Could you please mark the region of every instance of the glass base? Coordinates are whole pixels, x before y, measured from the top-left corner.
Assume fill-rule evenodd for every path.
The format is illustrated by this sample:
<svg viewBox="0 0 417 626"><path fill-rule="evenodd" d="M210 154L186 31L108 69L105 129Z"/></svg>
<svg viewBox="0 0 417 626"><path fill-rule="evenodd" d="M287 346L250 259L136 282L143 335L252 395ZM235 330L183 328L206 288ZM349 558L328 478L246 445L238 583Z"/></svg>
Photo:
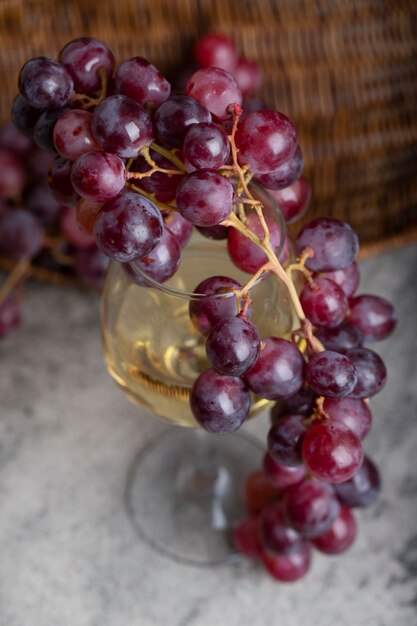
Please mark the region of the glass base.
<svg viewBox="0 0 417 626"><path fill-rule="evenodd" d="M213 435L197 429L191 430L175 427L162 433L140 450L133 463L129 474L126 491L126 503L129 516L140 537L162 554L178 562L199 566L211 566L239 559L231 540L231 532L234 525L245 513L243 494L244 484L248 474L258 469L261 465L264 448L261 442L245 433L222 436Z"/></svg>

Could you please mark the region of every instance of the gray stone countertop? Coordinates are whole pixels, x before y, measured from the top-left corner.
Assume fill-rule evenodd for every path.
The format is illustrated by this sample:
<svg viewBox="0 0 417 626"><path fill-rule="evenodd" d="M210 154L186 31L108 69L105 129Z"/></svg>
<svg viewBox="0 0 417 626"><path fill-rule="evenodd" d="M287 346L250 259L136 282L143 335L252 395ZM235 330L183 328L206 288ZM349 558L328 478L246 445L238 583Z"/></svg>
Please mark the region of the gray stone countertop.
<svg viewBox="0 0 417 626"><path fill-rule="evenodd" d="M384 490L376 507L358 513L359 537L350 551L339 558L316 555L308 577L293 585L277 584L255 565L246 562L209 569L180 565L162 556L139 539L126 514L122 498L128 469L138 451L162 426L128 402L107 375L102 361L98 318L99 300L96 295L39 283L29 284L24 302L25 323L21 332L0 342L0 626L416 626L417 620L417 271L417 245L384 254L362 263L361 291L385 295L397 305L400 322L394 336L375 347L389 366L389 380L384 390L373 401L374 427L364 447L382 468ZM248 431L263 437L269 423L266 415L247 424Z"/></svg>

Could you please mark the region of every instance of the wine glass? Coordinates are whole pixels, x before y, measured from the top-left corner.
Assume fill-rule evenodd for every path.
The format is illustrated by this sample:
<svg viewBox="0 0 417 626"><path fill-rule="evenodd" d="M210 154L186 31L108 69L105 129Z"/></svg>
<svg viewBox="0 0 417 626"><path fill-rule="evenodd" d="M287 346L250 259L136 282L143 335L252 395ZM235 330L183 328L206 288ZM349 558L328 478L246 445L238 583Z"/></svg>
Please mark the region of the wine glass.
<svg viewBox="0 0 417 626"><path fill-rule="evenodd" d="M110 374L130 400L151 414L182 428L172 428L158 436L139 453L132 467L127 488L128 509L134 524L146 541L162 552L180 561L203 565L221 562L231 556L230 531L233 524L243 514L242 487L246 475L260 466L263 447L243 432L225 436L213 435L199 429L189 407L189 392L196 377L209 366L205 351L205 338L192 323L189 312L190 303L205 300L236 299L231 291L211 296L193 293L196 286L210 276L229 276L243 285L251 278L234 266L228 255L225 241L208 240L196 230L183 250L180 268L170 280L162 285L146 276L139 267L135 268L149 284L146 288L132 282L121 263L110 262L102 299L102 332L104 357ZM292 309L286 289L270 274L255 283L251 290L251 320L256 326L261 336L289 337L294 325ZM264 212L279 223L282 235L279 255L286 241L285 224L274 200L261 187L253 186L251 191L263 204ZM268 407L269 402L252 394L250 417Z"/></svg>

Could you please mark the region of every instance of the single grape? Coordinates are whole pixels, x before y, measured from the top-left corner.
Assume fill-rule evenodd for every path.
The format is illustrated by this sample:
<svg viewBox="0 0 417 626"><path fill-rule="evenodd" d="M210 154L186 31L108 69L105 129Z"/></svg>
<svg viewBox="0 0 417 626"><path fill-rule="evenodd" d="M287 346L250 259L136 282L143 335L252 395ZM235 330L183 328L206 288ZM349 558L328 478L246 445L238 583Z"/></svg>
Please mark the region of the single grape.
<svg viewBox="0 0 417 626"><path fill-rule="evenodd" d="M266 254L257 244L251 241L243 234L234 228L228 228L228 253L234 264L240 269L248 273L253 274L268 261ZM269 230L271 247L277 253L280 247L282 241L283 235L281 228L278 222L268 216L264 216L265 221ZM264 231L260 220L256 213L250 213L246 218L246 227L259 238L263 239L264 235ZM279 260L283 263L284 249L279 256Z"/></svg>
<svg viewBox="0 0 417 626"><path fill-rule="evenodd" d="M163 283L173 276L179 266L181 257L181 249L176 237L165 227L159 243L151 252L137 260L132 264L128 264L127 271L128 275L137 284L141 286L148 287L153 285L145 278L148 277L159 283Z"/></svg>
<svg viewBox="0 0 417 626"><path fill-rule="evenodd" d="M143 106L149 104L158 106L167 100L170 95L171 87L169 83L157 68L144 58L140 57L134 57L124 61L119 67L115 76L115 87L116 93L128 96Z"/></svg>
<svg viewBox="0 0 417 626"><path fill-rule="evenodd" d="M361 399L346 397L348 398L326 398L323 404L323 409L331 422L335 422L343 424L356 434L359 439L363 440L371 430L372 422L372 413L367 403Z"/></svg>
<svg viewBox="0 0 417 626"><path fill-rule="evenodd" d="M260 340L256 327L250 322L240 316L220 320L212 329L206 343L206 349L207 357L213 368L218 372L232 376L240 376L250 368L257 358L260 348Z"/></svg>
<svg viewBox="0 0 417 626"><path fill-rule="evenodd" d="M19 299L15 293L9 293L7 297L0 302L0 338L3 338L11 334L20 327L22 319Z"/></svg>
<svg viewBox="0 0 417 626"><path fill-rule="evenodd" d="M310 568L311 560L311 548L307 543L303 543L298 550L287 555L274 555L264 551L261 558L266 569L273 578L282 582L295 582L304 576Z"/></svg>
<svg viewBox="0 0 417 626"><path fill-rule="evenodd" d="M259 470L253 472L246 478L244 490L244 498L247 511L252 515L258 515L263 508L269 503L275 501L279 496L279 491L273 487L263 471Z"/></svg>
<svg viewBox="0 0 417 626"><path fill-rule="evenodd" d="M233 544L238 552L251 559L258 559L261 555L261 546L258 538L257 527L257 518L254 516L248 517L241 520L234 526L232 536Z"/></svg>
<svg viewBox="0 0 417 626"><path fill-rule="evenodd" d="M355 539L356 535L356 522L354 517L349 508L342 506L340 510L339 514L328 531L319 537L314 538L312 541L313 545L320 551L326 554L331 555L340 554L344 552L351 546Z"/></svg>
<svg viewBox="0 0 417 626"><path fill-rule="evenodd" d="M213 276L204 280L195 288L194 293L205 297L197 297L190 301L189 310L190 317L193 324L197 330L204 335L208 335L215 324L220 320L224 318L233 317L236 315L236 300L233 291L241 289L241 285L233 279L225 276Z"/></svg>
<svg viewBox="0 0 417 626"><path fill-rule="evenodd" d="M303 542L301 535L286 523L283 507L281 501L276 501L266 506L260 514L257 523L259 540L264 550L277 554L287 555L299 550Z"/></svg>
<svg viewBox="0 0 417 626"><path fill-rule="evenodd" d="M115 95L107 98L100 103L94 111L92 121L92 131L95 138L103 149L124 158L136 157L141 148L150 145L153 140L153 133L152 120L144 108L132 99L122 95Z"/></svg>
<svg viewBox="0 0 417 626"><path fill-rule="evenodd" d="M265 109L251 113L239 124L235 138L237 147L239 151L239 163L249 165L251 172L258 174L268 173L277 169L294 156L298 145L296 129L288 117L279 112Z"/></svg>
<svg viewBox="0 0 417 626"><path fill-rule="evenodd" d="M20 195L22 193L26 183L26 172L19 158L9 150L0 149L0 197L7 198L13 198Z"/></svg>
<svg viewBox="0 0 417 626"><path fill-rule="evenodd" d="M397 323L397 318L395 310L392 304L384 298L373 295L364 294L351 299L350 302L350 310L347 317L347 321L358 329L366 341L375 341L384 339L392 333Z"/></svg>
<svg viewBox="0 0 417 626"><path fill-rule="evenodd" d="M65 113L59 117L54 127L53 134L53 141L55 148L60 155L65 158L73 161L86 152L95 151L99 151L100 147L94 138L91 129L92 115L89 111L81 110L72 110Z"/></svg>
<svg viewBox="0 0 417 626"><path fill-rule="evenodd" d="M341 269L333 271L321 272L320 276L331 280L339 285L349 299L353 295L359 285L360 279L359 267L357 262L353 261L351 264Z"/></svg>
<svg viewBox="0 0 417 626"><path fill-rule="evenodd" d="M194 49L194 56L197 63L202 67L217 67L232 73L235 69L237 62L237 54L234 42L228 36L218 33L209 33L200 37L196 43Z"/></svg>
<svg viewBox="0 0 417 626"><path fill-rule="evenodd" d="M340 325L345 317L348 310L348 300L342 289L335 283L325 278L317 278L311 283L307 283L303 288L300 294L300 301L306 317L311 321L313 325L329 328L334 328Z"/></svg>
<svg viewBox="0 0 417 626"><path fill-rule="evenodd" d="M177 189L176 198L177 207L183 217L193 224L199 226L207 227L214 226L218 224L229 216L232 210L233 193L233 188L230 182L215 170L203 169L191 173L184 176Z"/></svg>
<svg viewBox="0 0 417 626"><path fill-rule="evenodd" d="M73 163L71 174L71 182L76 192L82 197L87 200L95 202L104 202L117 196L123 188L125 184L125 166L123 162L117 155L110 153L96 151L83 154Z"/></svg>
<svg viewBox="0 0 417 626"><path fill-rule="evenodd" d="M104 203L100 202L94 202L86 200L82 197L78 202L76 208L76 219L79 230L83 233L88 235L93 236L94 225L97 218L99 212Z"/></svg>
<svg viewBox="0 0 417 626"><path fill-rule="evenodd" d="M226 133L221 127L209 122L204 122L192 125L187 131L184 140L184 153L189 163L194 167L198 169L205 168L217 169L226 163L230 155L230 144Z"/></svg>
<svg viewBox="0 0 417 626"><path fill-rule="evenodd" d="M38 147L45 151L52 153L56 153L53 136L54 134L54 129L57 122L65 113L72 111L67 107L50 109L43 112L39 117L34 128L33 137Z"/></svg>
<svg viewBox="0 0 417 626"><path fill-rule="evenodd" d="M359 469L363 460L363 450L359 437L345 425L340 422L331 421L324 423L314 424L303 437L302 448L303 461L310 472L317 478L332 483L340 483L350 479Z"/></svg>
<svg viewBox="0 0 417 626"><path fill-rule="evenodd" d="M258 65L254 62L242 56L238 60L236 67L231 73L232 73L241 91L244 98L249 96L259 88L262 82L262 74Z"/></svg>
<svg viewBox="0 0 417 626"><path fill-rule="evenodd" d="M314 255L306 260L306 267L311 270L316 272L337 270L345 268L353 262L357 254L359 247L358 237L351 227L345 222L335 219L326 217L324 218L316 218L304 226L297 235L296 242L296 250L298 255L301 255L303 251L309 248L313 251Z"/></svg>
<svg viewBox="0 0 417 626"><path fill-rule="evenodd" d="M308 387L302 387L298 392L283 400L277 401L272 408L270 412L270 418L272 423L274 423L280 419L283 415L290 414L298 414L304 417L309 417L314 409L317 397L314 391Z"/></svg>
<svg viewBox="0 0 417 626"><path fill-rule="evenodd" d="M220 120L225 120L230 117L229 106L233 104L241 105L242 101L242 94L233 76L223 69L216 67L209 67L198 70L191 76L186 86L186 95L196 100Z"/></svg>
<svg viewBox="0 0 417 626"><path fill-rule="evenodd" d="M8 122L0 125L0 149L13 152L18 158L25 159L29 156L33 147L33 143L32 139L24 134L17 128L15 124L11 122Z"/></svg>
<svg viewBox="0 0 417 626"><path fill-rule="evenodd" d="M75 206L80 198L80 197L74 188L71 181L72 167L72 163L58 156L53 159L48 175L48 186L54 198L60 203L66 206Z"/></svg>
<svg viewBox="0 0 417 626"><path fill-rule="evenodd" d="M332 351L327 350L322 352L314 354L310 359L306 367L306 380L308 383L317 394L327 397L342 397L351 394L358 380L358 375L353 364L347 355L343 355Z"/></svg>
<svg viewBox="0 0 417 626"><path fill-rule="evenodd" d="M262 185L269 190L281 190L293 184L300 176L302 172L304 164L303 157L301 150L298 146L292 158L283 162L281 166L275 171L262 174L258 174L255 178Z"/></svg>
<svg viewBox="0 0 417 626"><path fill-rule="evenodd" d="M81 231L78 225L76 214L76 208L72 207L64 207L61 213L59 223L61 231L67 241L77 248L84 249L96 246L93 238L91 235Z"/></svg>
<svg viewBox="0 0 417 626"><path fill-rule="evenodd" d="M264 457L263 462L263 470L266 477L269 482L275 489L280 490L286 489L289 486L299 482L305 478L305 468L303 465L294 467L295 466L290 466L284 465L275 460L272 455L267 452Z"/></svg>
<svg viewBox="0 0 417 626"><path fill-rule="evenodd" d="M303 383L304 369L304 360L302 354L294 344L287 340L275 337L269 337L262 340L260 353L256 362L244 375L244 380L251 390L262 398L271 399L280 399L288 397L299 391Z"/></svg>
<svg viewBox="0 0 417 626"><path fill-rule="evenodd" d="M285 492L283 500L283 504L287 523L298 532L305 537L317 537L329 530L339 513L340 509L340 505L337 499L334 489L330 484L314 479L306 479L288 487Z"/></svg>
<svg viewBox="0 0 417 626"><path fill-rule="evenodd" d="M342 504L350 508L359 507L367 507L374 503L379 494L380 488L380 478L378 470L376 466L369 457L365 456L361 467L357 473L349 480L343 483L335 485L336 492Z"/></svg>
<svg viewBox="0 0 417 626"><path fill-rule="evenodd" d="M42 180L32 187L25 193L24 198L26 207L35 215L44 226L51 226L57 222L62 211L63 207L52 195L45 180Z"/></svg>
<svg viewBox="0 0 417 626"><path fill-rule="evenodd" d="M82 37L73 40L65 45L59 54L59 61L66 69L73 79L75 88L80 93L89 93L97 91L102 87L102 80L100 76L101 71L107 79L112 77L115 65L115 59L110 49L101 41L97 39L88 37Z"/></svg>
<svg viewBox="0 0 417 626"><path fill-rule="evenodd" d="M103 285L109 261L108 257L103 254L96 246L90 247L85 249L77 248L74 254L74 271L77 277L87 286L91 288L100 289Z"/></svg>
<svg viewBox="0 0 417 626"><path fill-rule="evenodd" d="M240 378L227 376L218 373L210 368L198 376L191 389L190 396L190 405L194 417L200 426L209 432L217 434L227 434L235 431L242 425L249 412L251 402L249 392L245 384Z"/></svg>
<svg viewBox="0 0 417 626"><path fill-rule="evenodd" d="M315 332L316 336L326 349L332 351L339 352L343 354L352 348L360 347L363 341L363 337L357 328L347 323L343 323L335 328L317 328Z"/></svg>
<svg viewBox="0 0 417 626"><path fill-rule="evenodd" d="M28 137L33 137L33 130L37 120L42 111L33 107L19 94L15 98L12 105L11 116L12 121L21 133Z"/></svg>
<svg viewBox="0 0 417 626"><path fill-rule="evenodd" d="M40 252L43 244L44 231L38 219L31 213L27 210L22 208L14 208L5 211L0 218L0 248L1 252L12 259L18 260L24 258L32 258Z"/></svg>
<svg viewBox="0 0 417 626"><path fill-rule="evenodd" d="M172 211L166 216L164 216L164 223L167 228L171 231L176 238L181 248L184 248L188 242L192 234L192 225L186 220L176 211Z"/></svg>
<svg viewBox="0 0 417 626"><path fill-rule="evenodd" d="M289 225L303 217L307 210L311 199L311 187L308 181L305 177L301 176L300 178L285 188L277 190L268 189L268 192L277 203L285 220Z"/></svg>
<svg viewBox="0 0 417 626"><path fill-rule="evenodd" d="M373 396L381 390L385 384L387 376L387 372L384 363L378 354L369 349L361 348L355 348L348 351L346 355L353 365L358 375L357 383L354 388L349 394L352 398L365 398Z"/></svg>
<svg viewBox="0 0 417 626"><path fill-rule="evenodd" d="M285 414L277 418L272 425L268 433L267 441L269 454L277 461L281 464L288 466L299 466L302 462L302 456L301 451L302 441L307 429L304 423L305 416L298 414Z"/></svg>
<svg viewBox="0 0 417 626"><path fill-rule="evenodd" d="M158 108L155 113L153 119L156 137L157 141L161 142L173 147L180 148L182 147L185 135L190 126L197 123L207 122L211 122L211 115L208 110L193 98L181 95L176 95L171 97Z"/></svg>
<svg viewBox="0 0 417 626"><path fill-rule="evenodd" d="M70 75L62 65L52 59L43 56L34 58L25 63L20 72L18 81L20 93L26 100L31 107L38 109L48 109L61 108L67 104L73 91L73 81Z"/></svg>

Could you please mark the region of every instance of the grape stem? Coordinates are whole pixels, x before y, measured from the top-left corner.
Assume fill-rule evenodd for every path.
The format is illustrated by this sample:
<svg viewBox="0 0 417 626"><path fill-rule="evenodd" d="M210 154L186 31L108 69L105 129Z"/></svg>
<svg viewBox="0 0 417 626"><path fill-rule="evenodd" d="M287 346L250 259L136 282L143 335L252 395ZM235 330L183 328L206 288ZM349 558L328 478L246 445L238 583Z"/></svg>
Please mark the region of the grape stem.
<svg viewBox="0 0 417 626"><path fill-rule="evenodd" d="M156 199L154 195L140 188L131 182L127 182L127 186L134 191L143 196L144 196L153 202L162 212L167 210L171 212L176 211L176 207L172 205L160 202Z"/></svg>
<svg viewBox="0 0 417 626"><path fill-rule="evenodd" d="M178 169L174 170L162 168L151 158L150 154L149 147L145 147L140 151L140 155L144 158L146 162L151 168L145 172L132 172L126 169L126 179L140 179L152 176L152 174L156 172L160 172L169 175L183 175L183 171Z"/></svg>
<svg viewBox="0 0 417 626"><path fill-rule="evenodd" d="M0 304L5 301L9 294L22 282L23 282L29 273L31 263L29 259L25 257L18 261L10 272L7 277L3 283L0 287Z"/></svg>
<svg viewBox="0 0 417 626"><path fill-rule="evenodd" d="M163 156L172 162L179 169L181 174L188 173L188 171L186 167L179 157L178 158L174 152L163 148L154 142L152 142L150 146L151 149Z"/></svg>
<svg viewBox="0 0 417 626"><path fill-rule="evenodd" d="M44 236L43 243L44 247L49 249L51 254L55 261L56 261L62 265L70 267L74 265L73 257L62 252L61 246L66 243L65 237L48 237Z"/></svg>

